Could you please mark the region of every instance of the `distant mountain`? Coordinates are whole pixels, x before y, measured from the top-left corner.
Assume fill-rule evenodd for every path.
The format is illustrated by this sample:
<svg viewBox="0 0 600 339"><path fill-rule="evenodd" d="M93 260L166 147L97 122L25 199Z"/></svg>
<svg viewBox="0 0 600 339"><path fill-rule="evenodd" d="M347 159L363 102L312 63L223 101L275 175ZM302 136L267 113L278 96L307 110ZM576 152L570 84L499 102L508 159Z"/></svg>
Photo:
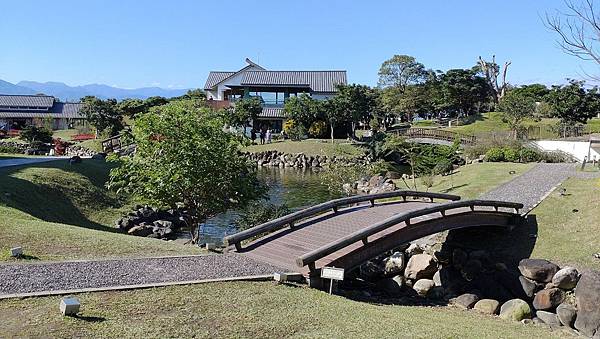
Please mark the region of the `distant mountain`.
<svg viewBox="0 0 600 339"><path fill-rule="evenodd" d="M0 94L36 94L36 93L33 89L13 84L12 83L1 80L0 81Z"/></svg>
<svg viewBox="0 0 600 339"><path fill-rule="evenodd" d="M83 97L91 95L104 99L111 98L119 99L132 98L144 99L153 96L160 96L169 98L182 95L186 93L189 89L166 89L155 87L150 87L134 89L123 89L106 85L98 84L94 84L79 86L69 86L63 83L57 82L47 82L43 83L32 81L20 81L17 85L24 89L22 93L10 93L13 94L23 94L42 93L54 96L64 101L78 101ZM0 86L0 93L4 93L3 92Z"/></svg>

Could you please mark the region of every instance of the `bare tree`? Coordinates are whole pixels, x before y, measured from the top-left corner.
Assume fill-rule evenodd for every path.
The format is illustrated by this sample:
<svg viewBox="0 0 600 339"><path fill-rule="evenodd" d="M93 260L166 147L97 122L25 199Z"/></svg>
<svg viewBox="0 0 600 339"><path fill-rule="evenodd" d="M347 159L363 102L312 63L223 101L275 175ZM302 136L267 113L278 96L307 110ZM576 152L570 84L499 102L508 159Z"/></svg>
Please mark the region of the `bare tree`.
<svg viewBox="0 0 600 339"><path fill-rule="evenodd" d="M583 60L590 60L600 64L600 51L596 49L596 43L600 42L600 14L595 6L594 0L585 0L580 2L576 2L569 0L565 0L566 11L556 10L553 15L546 13L544 22L546 27L559 35L558 42L560 48L568 54L579 58ZM590 76L596 80L600 80L599 76Z"/></svg>
<svg viewBox="0 0 600 339"><path fill-rule="evenodd" d="M508 68L511 64L511 61L505 62L502 70L501 81L501 85L499 85L498 78L500 74L500 68L495 59L495 55L492 56L492 61L490 62L483 60L481 56L479 56L478 64L488 83L494 92L495 95L494 98L495 103L498 103L505 94L508 86L507 80L506 82Z"/></svg>

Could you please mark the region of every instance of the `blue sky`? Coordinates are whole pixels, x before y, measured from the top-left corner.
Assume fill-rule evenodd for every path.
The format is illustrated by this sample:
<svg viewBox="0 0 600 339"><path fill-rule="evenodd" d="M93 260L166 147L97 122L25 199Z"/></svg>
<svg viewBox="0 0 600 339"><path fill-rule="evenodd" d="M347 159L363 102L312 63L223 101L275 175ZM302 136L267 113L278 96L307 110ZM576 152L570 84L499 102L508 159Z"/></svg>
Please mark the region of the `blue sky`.
<svg viewBox="0 0 600 339"><path fill-rule="evenodd" d="M562 0L528 1L516 0L344 1L340 0L278 1L209 1L60 0L46 1L22 0L0 0L2 13L0 23L0 79L15 82L22 80L59 81L72 85L102 83L128 88L148 86L173 87L202 87L209 70L234 70L244 66L244 57L249 57L269 69L346 69L350 82L375 85L377 81L377 71L382 62L395 54L411 54L429 68L445 70L450 68L471 67L479 55L488 57L495 53L499 62L512 61L509 76L510 83L519 84L533 82L562 83L566 77L583 78L582 68L591 74L600 71L596 65L564 54L557 48L554 35L544 27L541 18L546 12L563 6Z"/></svg>

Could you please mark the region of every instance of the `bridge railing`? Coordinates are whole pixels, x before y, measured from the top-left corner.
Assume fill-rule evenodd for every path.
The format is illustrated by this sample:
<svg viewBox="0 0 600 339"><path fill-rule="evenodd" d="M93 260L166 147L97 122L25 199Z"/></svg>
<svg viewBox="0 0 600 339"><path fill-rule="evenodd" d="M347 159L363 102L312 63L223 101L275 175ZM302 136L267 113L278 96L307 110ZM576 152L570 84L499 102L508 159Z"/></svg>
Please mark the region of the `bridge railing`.
<svg viewBox="0 0 600 339"><path fill-rule="evenodd" d="M475 211L475 207L494 207L495 212L502 208L507 208L514 209L517 215L519 209L523 208L523 204L519 203L508 202L487 200L467 200L463 201L452 202L400 214L386 219L369 227L359 230L340 239L305 254L297 258L296 262L299 267L303 267L307 265L313 269L316 261L357 242L362 240L363 244L368 244L368 237L378 233L388 228L403 222L410 227L410 219L434 213L440 213L443 218L449 210L469 207L471 211Z"/></svg>
<svg viewBox="0 0 600 339"><path fill-rule="evenodd" d="M451 131L433 128L411 128L394 131L399 135L404 136L410 138L425 138L430 139L441 140L445 141L452 142L457 139L460 140L460 143L466 145L474 145L476 142L476 136L464 134Z"/></svg>
<svg viewBox="0 0 600 339"><path fill-rule="evenodd" d="M381 193L365 195L360 195L336 199L307 208L267 222L229 236L224 237L223 241L226 246L235 245L237 250L241 250L241 242L261 234L275 231L283 228L287 226L293 227L295 222L331 210L337 212L339 207L345 206L357 203L370 201L372 207L376 200L394 198L402 198L405 202L407 197L422 198L428 198L432 201L435 199L440 199L453 201L460 200L460 196L447 194L427 192L411 191L393 191Z"/></svg>
<svg viewBox="0 0 600 339"><path fill-rule="evenodd" d="M102 147L104 152L109 153L120 150L122 146L121 139L121 135L118 135L102 140Z"/></svg>

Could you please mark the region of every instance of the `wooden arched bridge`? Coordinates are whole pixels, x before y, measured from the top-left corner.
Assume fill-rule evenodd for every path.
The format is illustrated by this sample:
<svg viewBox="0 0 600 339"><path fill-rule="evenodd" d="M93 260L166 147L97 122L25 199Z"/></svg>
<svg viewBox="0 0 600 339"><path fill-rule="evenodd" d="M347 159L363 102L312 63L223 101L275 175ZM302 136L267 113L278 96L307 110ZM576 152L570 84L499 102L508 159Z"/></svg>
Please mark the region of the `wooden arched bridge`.
<svg viewBox="0 0 600 339"><path fill-rule="evenodd" d="M257 260L309 276L316 276L323 266L333 266L349 270L376 256L401 245L429 235L448 230L470 227L500 226L510 229L519 224L522 218L518 211L524 206L519 203L484 200L469 200L461 201L459 196L446 194L411 191L396 191L369 195L355 196L332 200L285 216L223 238L226 246L234 245L237 252Z"/></svg>

